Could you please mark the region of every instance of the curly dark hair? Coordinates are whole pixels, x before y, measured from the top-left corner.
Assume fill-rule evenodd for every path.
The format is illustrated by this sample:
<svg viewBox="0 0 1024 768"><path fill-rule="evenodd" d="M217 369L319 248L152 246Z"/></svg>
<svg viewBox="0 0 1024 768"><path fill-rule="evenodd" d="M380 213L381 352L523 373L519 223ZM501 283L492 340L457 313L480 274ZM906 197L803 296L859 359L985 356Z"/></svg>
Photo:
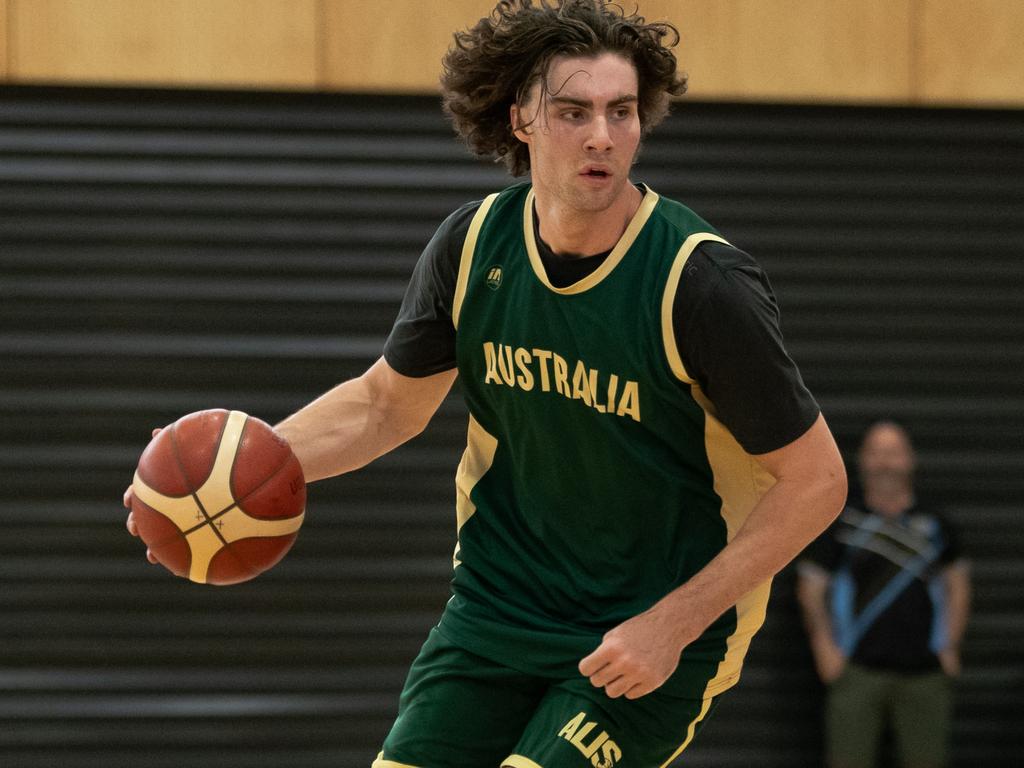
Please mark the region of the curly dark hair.
<svg viewBox="0 0 1024 768"><path fill-rule="evenodd" d="M453 43L444 58L441 82L443 106L458 133L476 155L502 161L514 176L522 176L530 170L528 147L514 136L509 117L510 105L523 103L535 81L543 81L552 59L558 55L593 56L608 52L619 54L633 62L639 76L638 113L644 135L667 115L670 98L686 91L687 75L677 72L677 61L670 48L679 43L679 31L669 23L648 23L635 12L628 15L622 7L606 0L561 0L556 5L544 0L500 0L494 11L469 30L455 33Z"/></svg>

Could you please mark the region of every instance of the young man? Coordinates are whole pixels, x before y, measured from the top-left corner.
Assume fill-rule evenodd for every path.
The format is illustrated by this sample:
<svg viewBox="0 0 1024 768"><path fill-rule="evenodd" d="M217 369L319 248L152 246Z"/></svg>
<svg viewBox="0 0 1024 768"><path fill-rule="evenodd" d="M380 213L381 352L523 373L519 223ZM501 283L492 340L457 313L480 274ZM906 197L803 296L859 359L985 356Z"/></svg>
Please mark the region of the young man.
<svg viewBox="0 0 1024 768"><path fill-rule="evenodd" d="M679 38L668 24L650 24L600 0L566 0L557 6L508 0L468 32L458 34L445 60L444 103L458 130L477 154L503 159L514 176L529 173L530 181L460 208L439 227L416 269L383 355L361 378L340 385L280 424L310 481L355 470L423 430L458 375L470 413L468 445L456 475L458 533L452 599L410 670L400 709L374 768L600 768L667 765L685 748L720 693L736 683L747 646L763 620L770 578L838 515L845 495L844 468L828 428L782 345L775 299L761 270L691 211L628 178L643 135L667 113L669 97L686 90L670 48Z"/></svg>
<svg viewBox="0 0 1024 768"><path fill-rule="evenodd" d="M966 628L970 599L969 571L952 530L942 518L919 506L914 490L915 454L907 431L892 421L879 421L866 430L857 458L863 499L849 504L835 525L800 557L798 592L819 676L828 687L826 718L827 763L832 768L869 768L879 764L879 742L884 725L891 722L901 763L909 768L943 768L948 762L952 699L949 681L960 670L960 643Z"/></svg>

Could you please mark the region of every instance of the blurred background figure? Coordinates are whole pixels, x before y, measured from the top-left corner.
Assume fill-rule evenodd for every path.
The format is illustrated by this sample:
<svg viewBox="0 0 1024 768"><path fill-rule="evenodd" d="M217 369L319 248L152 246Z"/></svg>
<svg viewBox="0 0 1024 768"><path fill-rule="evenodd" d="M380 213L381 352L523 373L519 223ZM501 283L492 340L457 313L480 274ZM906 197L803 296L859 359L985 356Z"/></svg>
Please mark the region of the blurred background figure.
<svg viewBox="0 0 1024 768"><path fill-rule="evenodd" d="M948 764L952 703L951 679L960 673L960 645L967 623L970 601L970 572L950 525L931 509L918 503L914 489L915 455L908 431L893 421L877 421L865 431L857 457L860 497L852 496L840 518L803 554L798 566L798 594L818 675L827 686L826 729L827 764L832 768L866 768L877 764L880 740L886 726L892 730L900 765L910 768L937 768Z"/></svg>

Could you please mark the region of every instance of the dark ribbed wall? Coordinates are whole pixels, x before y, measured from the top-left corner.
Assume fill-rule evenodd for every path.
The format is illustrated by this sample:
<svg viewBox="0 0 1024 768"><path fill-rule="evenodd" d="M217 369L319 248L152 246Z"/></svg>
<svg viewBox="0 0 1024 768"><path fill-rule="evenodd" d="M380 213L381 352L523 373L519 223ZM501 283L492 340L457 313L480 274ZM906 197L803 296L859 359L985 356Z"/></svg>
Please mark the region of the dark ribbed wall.
<svg viewBox="0 0 1024 768"><path fill-rule="evenodd" d="M433 99L9 88L0 91L0 746L0 766L147 766L366 767L391 721L406 667L446 600L454 533L453 476L463 440L465 413L456 396L448 401L424 436L361 472L312 487L306 526L286 561L253 583L220 589L191 585L145 563L141 545L125 534L119 500L151 428L203 407L239 408L273 422L341 380L358 374L378 355L419 249L450 209L507 183L500 169L472 161L452 138ZM1024 416L1024 113L683 104L648 142L636 178L691 205L767 267L780 300L787 341L848 456L866 419L877 414L901 417L918 438L922 495L948 509L974 562L976 601L957 698L956 765L1009 765L1019 756L1024 695L1024 557ZM682 764L694 766L810 766L818 763L820 689L812 675L787 569L777 581L770 613L738 689L728 696Z"/></svg>

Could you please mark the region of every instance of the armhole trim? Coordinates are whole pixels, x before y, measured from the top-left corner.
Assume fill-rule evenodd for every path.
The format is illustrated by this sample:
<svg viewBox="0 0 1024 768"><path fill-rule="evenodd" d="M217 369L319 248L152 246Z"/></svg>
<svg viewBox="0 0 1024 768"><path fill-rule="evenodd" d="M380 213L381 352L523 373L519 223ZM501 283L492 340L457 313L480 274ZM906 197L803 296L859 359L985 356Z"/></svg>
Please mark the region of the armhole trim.
<svg viewBox="0 0 1024 768"><path fill-rule="evenodd" d="M453 325L457 331L461 308L465 295L477 240L484 221L491 207L500 193L493 193L485 198L474 215L463 244L458 273L455 293L453 299L452 315Z"/></svg>
<svg viewBox="0 0 1024 768"><path fill-rule="evenodd" d="M675 334L673 319L673 310L675 299L685 264L692 253L700 243L707 241L716 241L730 246L729 242L717 235L705 232L697 232L686 238L675 257L669 272L663 296L661 314L663 343L670 368L675 377L686 384L692 384L696 381L688 374L683 363Z"/></svg>

